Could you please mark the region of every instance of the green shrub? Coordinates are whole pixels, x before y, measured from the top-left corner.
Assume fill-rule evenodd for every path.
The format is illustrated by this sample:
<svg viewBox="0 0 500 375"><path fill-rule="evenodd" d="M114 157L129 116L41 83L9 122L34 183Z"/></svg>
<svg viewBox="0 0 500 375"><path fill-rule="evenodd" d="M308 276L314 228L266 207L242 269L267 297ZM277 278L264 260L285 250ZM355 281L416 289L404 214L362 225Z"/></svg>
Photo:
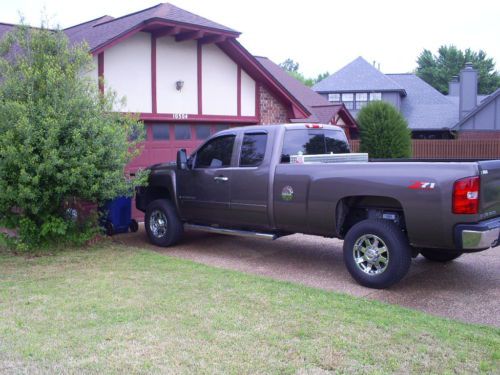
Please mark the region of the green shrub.
<svg viewBox="0 0 500 375"><path fill-rule="evenodd" d="M66 241L79 242L95 231L97 222L95 218L90 222L75 221L68 215L64 206L67 201L82 200L98 203L117 196L130 193L135 185L143 181L143 176L127 182L124 177L124 167L138 151L138 143L143 139L144 127L134 116L126 116L112 111L117 104L116 95L107 89L104 95L99 92L97 82L84 77L93 68L87 45L70 46L64 33L47 29L43 24L40 30L21 26L6 36L0 44L0 225L17 228L19 237L16 241L18 247L27 249Z"/></svg>
<svg viewBox="0 0 500 375"><path fill-rule="evenodd" d="M360 130L360 151L368 153L371 158L407 158L411 157L411 132L404 117L399 113L395 107L388 103L381 101L377 101L369 104L362 108L358 115L357 120Z"/></svg>

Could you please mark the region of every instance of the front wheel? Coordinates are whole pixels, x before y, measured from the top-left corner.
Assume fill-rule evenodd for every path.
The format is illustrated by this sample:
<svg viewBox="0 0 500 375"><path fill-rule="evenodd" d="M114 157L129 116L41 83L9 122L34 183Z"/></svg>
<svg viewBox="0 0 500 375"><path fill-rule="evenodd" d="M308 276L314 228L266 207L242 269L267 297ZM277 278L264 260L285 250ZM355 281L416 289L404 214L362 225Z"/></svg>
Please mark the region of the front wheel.
<svg viewBox="0 0 500 375"><path fill-rule="evenodd" d="M407 239L399 227L394 223L386 220L378 219L368 219L355 224L348 232L344 241L343 252L345 265L353 278L360 284L367 287L379 289L387 288L401 280L407 274L411 261L411 250Z"/></svg>
<svg viewBox="0 0 500 375"><path fill-rule="evenodd" d="M447 251L436 249L420 249L420 253L428 260L436 262L442 262L442 263L451 261L459 257L464 253L460 252L457 252Z"/></svg>
<svg viewBox="0 0 500 375"><path fill-rule="evenodd" d="M148 237L151 243L158 246L165 247L171 246L179 241L183 233L183 225L178 216L176 209L170 201L163 199L159 199L150 203L147 207L145 217L145 226Z"/></svg>

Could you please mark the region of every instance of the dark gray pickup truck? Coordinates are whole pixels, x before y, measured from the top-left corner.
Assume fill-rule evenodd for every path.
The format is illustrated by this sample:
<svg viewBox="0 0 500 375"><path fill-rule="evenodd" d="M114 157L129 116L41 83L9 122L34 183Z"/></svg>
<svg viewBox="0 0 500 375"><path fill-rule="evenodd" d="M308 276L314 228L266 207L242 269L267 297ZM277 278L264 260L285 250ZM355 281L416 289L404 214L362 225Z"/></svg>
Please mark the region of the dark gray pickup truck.
<svg viewBox="0 0 500 375"><path fill-rule="evenodd" d="M188 158L184 149L178 152L177 163L153 165L150 169L149 185L136 190L136 207L145 213L145 226L150 242L160 246L171 246L181 239L184 228L235 235L275 239L288 234L301 233L344 239L344 261L353 278L362 285L375 288L385 288L399 281L408 271L412 258L420 254L433 261L450 261L464 253L484 250L499 245L500 227L500 161L448 162L391 161L369 162L366 154L351 154L344 132L336 126L312 124L286 124L235 128L216 133Z"/></svg>

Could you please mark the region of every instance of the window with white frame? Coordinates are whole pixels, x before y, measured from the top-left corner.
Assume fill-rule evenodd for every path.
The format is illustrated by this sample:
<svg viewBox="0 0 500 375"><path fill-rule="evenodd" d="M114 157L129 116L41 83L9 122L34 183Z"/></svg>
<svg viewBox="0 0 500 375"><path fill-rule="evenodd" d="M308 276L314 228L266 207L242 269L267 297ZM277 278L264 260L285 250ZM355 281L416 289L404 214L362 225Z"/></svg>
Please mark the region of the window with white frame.
<svg viewBox="0 0 500 375"><path fill-rule="evenodd" d="M368 103L368 93L356 93L355 96L355 107L356 109L360 109Z"/></svg>
<svg viewBox="0 0 500 375"><path fill-rule="evenodd" d="M380 92L372 92L374 93L370 93L370 101L378 101L382 100L382 93Z"/></svg>
<svg viewBox="0 0 500 375"><path fill-rule="evenodd" d="M328 95L328 101L331 102L341 102L341 94L337 93L331 93L329 94Z"/></svg>

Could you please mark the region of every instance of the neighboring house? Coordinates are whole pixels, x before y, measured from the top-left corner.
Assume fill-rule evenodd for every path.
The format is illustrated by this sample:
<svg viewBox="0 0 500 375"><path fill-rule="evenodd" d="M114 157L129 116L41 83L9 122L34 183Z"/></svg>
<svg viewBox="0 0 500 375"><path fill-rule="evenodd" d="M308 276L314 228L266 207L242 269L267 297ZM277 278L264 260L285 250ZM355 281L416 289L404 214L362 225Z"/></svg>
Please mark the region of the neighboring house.
<svg viewBox="0 0 500 375"><path fill-rule="evenodd" d="M314 90L333 103L344 103L355 117L361 108L371 101L384 100L394 105L405 117L412 132L414 138L441 139L453 138L456 131L464 130L472 125L464 125L462 120L465 113L471 112L477 104L481 103L477 109L481 111L483 97L477 96L477 73L470 66L462 70L460 82L457 78L449 85L454 87L449 96L443 95L413 73L399 74L384 74L361 57L359 57L335 73L313 86ZM499 130L497 122L482 123L481 127ZM490 117L495 117L489 108ZM475 82L473 77L468 78L475 75Z"/></svg>
<svg viewBox="0 0 500 375"><path fill-rule="evenodd" d="M472 64L466 64L466 66L460 73L460 77L454 77L449 84L449 98L457 103L459 110L459 121L451 128L458 133L459 138L472 139L500 139L500 88L488 96L477 96L478 76L477 72L473 69Z"/></svg>
<svg viewBox="0 0 500 375"><path fill-rule="evenodd" d="M343 103L332 104L322 96L317 93L293 77L278 65L273 62L266 57L255 56L260 64L289 92L303 104L306 106L311 114L307 119L292 119L291 122L306 122L329 124L337 125L343 128L349 138L357 138L358 134L358 130L356 121Z"/></svg>
<svg viewBox="0 0 500 375"><path fill-rule="evenodd" d="M239 32L166 3L117 18L104 16L63 30L72 43L87 42L95 63L95 69L87 73L98 85L98 77L103 77L105 84L100 90L114 89L119 96L126 97L126 108L115 107L117 111L138 113L145 124L147 136L143 153L129 165L129 171L155 163L175 160L176 151L181 147L191 151L213 133L226 127L260 124L280 123L294 121L307 121L312 115L311 110L277 81L237 40ZM0 24L0 39L5 32L13 29L14 25Z"/></svg>

